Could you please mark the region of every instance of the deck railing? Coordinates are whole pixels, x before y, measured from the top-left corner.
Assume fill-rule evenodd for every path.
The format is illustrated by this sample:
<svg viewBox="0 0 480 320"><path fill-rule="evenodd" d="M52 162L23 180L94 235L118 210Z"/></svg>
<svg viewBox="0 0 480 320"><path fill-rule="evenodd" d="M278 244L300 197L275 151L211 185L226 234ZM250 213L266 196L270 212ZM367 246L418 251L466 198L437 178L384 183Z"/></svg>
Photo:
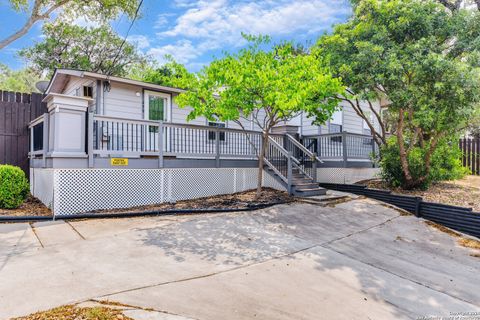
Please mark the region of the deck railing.
<svg viewBox="0 0 480 320"><path fill-rule="evenodd" d="M32 158L41 157L43 160L44 165L45 165L47 150L48 152L49 124L49 120L48 113L45 113L30 122L29 126L30 132L30 148L29 157Z"/></svg>
<svg viewBox="0 0 480 320"><path fill-rule="evenodd" d="M262 143L262 133L258 131L175 123L168 123L160 121L138 120L86 113L86 132L82 133L86 139L85 148L81 147L83 156L87 155L89 166L94 167L94 157L123 157L138 158L147 157L158 158L159 167L163 167L164 159L169 157L215 159L218 167L221 159L241 159L256 160ZM353 159L370 159L372 154L379 152L371 136L344 132L340 133L311 136L305 136L299 141L287 134L271 134L267 150L266 159L287 180L289 166L287 162L312 179L315 180L317 164L324 160L337 160L346 163ZM30 154L31 158L43 158L44 164L49 150L49 135L57 135L49 125L49 114L45 114L30 123L31 139Z"/></svg>
<svg viewBox="0 0 480 320"><path fill-rule="evenodd" d="M179 156L187 158L194 158L198 157L219 159L223 158L252 159L256 158L261 145L262 135L257 131L246 131L239 129L202 126L198 125L158 122L158 121L124 119L107 116L92 115L88 125L94 130L89 130L91 145L91 154L113 156L117 155L137 157L146 156L156 156L160 157Z"/></svg>
<svg viewBox="0 0 480 320"><path fill-rule="evenodd" d="M269 139L265 154L264 161L267 166L277 174L277 176L285 182L287 186L287 190L290 194L292 183L292 172L294 161L298 162L292 155L292 153L286 150L282 145L278 143L274 137L269 137Z"/></svg>
<svg viewBox="0 0 480 320"><path fill-rule="evenodd" d="M340 133L335 133L310 136L304 136L302 139L302 143L309 151L317 153L318 158L328 160L339 159L345 162L353 159L364 160L369 160L378 153L378 148L372 136L346 132L342 132Z"/></svg>

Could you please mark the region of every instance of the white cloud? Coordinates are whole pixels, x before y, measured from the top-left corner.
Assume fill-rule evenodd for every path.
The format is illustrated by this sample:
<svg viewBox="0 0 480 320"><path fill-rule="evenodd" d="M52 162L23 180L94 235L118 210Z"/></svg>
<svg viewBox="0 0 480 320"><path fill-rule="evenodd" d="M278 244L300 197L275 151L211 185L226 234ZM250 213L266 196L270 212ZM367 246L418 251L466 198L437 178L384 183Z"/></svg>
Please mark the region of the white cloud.
<svg viewBox="0 0 480 320"><path fill-rule="evenodd" d="M175 5L187 10L177 18L170 28L157 33L158 38L165 42L175 39L176 43L149 50L157 57L167 54L173 55L180 63L195 63L194 59L209 51L230 47L238 47L244 45L246 41L242 38L241 33L256 35L268 35L279 38L286 37L293 37L297 39L305 39L306 35L317 34L330 28L332 24L337 22L351 11L347 0L262 0L258 1L208 0L189 1L181 0L176 0ZM166 17L159 16L158 21L162 28L169 24L165 22Z"/></svg>
<svg viewBox="0 0 480 320"><path fill-rule="evenodd" d="M172 55L177 62L184 64L198 57L201 53L193 46L191 41L187 40L180 40L175 43L156 48L153 48L148 51L148 54L153 56L161 63L165 63L165 55Z"/></svg>
<svg viewBox="0 0 480 320"><path fill-rule="evenodd" d="M143 35L131 35L127 37L127 41L129 42L141 50L150 47L150 43L149 38Z"/></svg>
<svg viewBox="0 0 480 320"><path fill-rule="evenodd" d="M87 18L82 16L77 18L72 21L72 24L77 25L81 27L85 27L94 28L100 27L101 24L97 21L92 21Z"/></svg>
<svg viewBox="0 0 480 320"><path fill-rule="evenodd" d="M171 13L161 13L163 14L159 14L155 23L154 26L155 29L159 29L163 27L169 23L170 16L171 17L175 15Z"/></svg>
<svg viewBox="0 0 480 320"><path fill-rule="evenodd" d="M201 1L197 2L195 7L189 9L176 20L176 24L170 29L157 34L162 37L183 37L195 39L212 39L224 44L242 44L241 32L249 34L261 34L274 36L291 35L297 33L315 33L328 28L335 22L338 15L348 13L349 9L345 0L326 0L272 1L266 0L254 2L231 3L226 0Z"/></svg>

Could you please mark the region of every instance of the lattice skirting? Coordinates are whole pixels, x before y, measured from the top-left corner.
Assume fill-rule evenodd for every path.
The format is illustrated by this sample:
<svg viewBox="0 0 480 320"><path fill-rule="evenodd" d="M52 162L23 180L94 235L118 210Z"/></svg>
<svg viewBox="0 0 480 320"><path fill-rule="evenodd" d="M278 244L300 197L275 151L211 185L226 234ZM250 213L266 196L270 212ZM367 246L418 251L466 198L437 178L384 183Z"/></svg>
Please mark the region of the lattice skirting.
<svg viewBox="0 0 480 320"><path fill-rule="evenodd" d="M30 177L35 177L32 189L32 193L44 203L52 207L54 214L73 214L102 209L125 208L136 206L204 197L208 196L233 193L256 188L258 170L254 168L190 168L188 169L32 169ZM283 186L264 172L263 185L281 190L286 190Z"/></svg>
<svg viewBox="0 0 480 320"><path fill-rule="evenodd" d="M317 171L317 181L320 182L329 183L352 184L362 180L371 179L379 176L380 168L318 168Z"/></svg>

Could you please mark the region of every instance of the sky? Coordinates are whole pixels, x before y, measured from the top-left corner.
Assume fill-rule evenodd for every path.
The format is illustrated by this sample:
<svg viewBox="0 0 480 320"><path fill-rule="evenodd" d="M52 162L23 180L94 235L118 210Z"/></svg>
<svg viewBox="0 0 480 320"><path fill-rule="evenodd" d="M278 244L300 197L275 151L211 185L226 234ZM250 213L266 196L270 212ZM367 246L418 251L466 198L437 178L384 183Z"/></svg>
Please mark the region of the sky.
<svg viewBox="0 0 480 320"><path fill-rule="evenodd" d="M215 0L210 1L180 0L167 1L161 0L144 0L140 17L132 27L127 39L141 51L162 63L166 54L170 54L179 62L185 65L191 71L198 71L215 57L220 58L224 52L234 53L246 45L240 33L270 35L274 41L293 40L298 43L311 44L322 34L331 30L332 25L346 21L352 12L348 0L268 0L249 1ZM0 62L16 69L24 67L26 63L15 54L19 49L30 46L36 42L41 41L41 31L42 23L36 23L28 34L0 51ZM26 14L14 12L10 7L7 0L0 0L0 38L4 38L19 28L27 19ZM130 21L124 16L120 16L110 24L121 36L125 37ZM78 19L74 22L80 25L92 25L92 23L83 19Z"/></svg>

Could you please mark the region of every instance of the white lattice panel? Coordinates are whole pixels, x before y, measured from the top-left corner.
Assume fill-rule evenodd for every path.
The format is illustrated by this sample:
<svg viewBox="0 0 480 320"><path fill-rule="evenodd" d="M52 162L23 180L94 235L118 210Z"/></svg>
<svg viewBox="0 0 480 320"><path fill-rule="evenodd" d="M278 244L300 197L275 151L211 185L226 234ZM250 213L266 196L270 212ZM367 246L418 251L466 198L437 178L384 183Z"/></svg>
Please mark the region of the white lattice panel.
<svg viewBox="0 0 480 320"><path fill-rule="evenodd" d="M265 170L263 173L263 186L282 191L286 191L286 188L278 181L268 173Z"/></svg>
<svg viewBox="0 0 480 320"><path fill-rule="evenodd" d="M54 196L54 214L70 214L93 211L100 209L125 208L135 206L182 200L243 191L256 187L258 169L254 168L190 168L188 169L55 169L53 174ZM272 178L266 179L267 186L285 190Z"/></svg>
<svg viewBox="0 0 480 320"><path fill-rule="evenodd" d="M54 181L54 194L55 204L54 208L55 214L70 214L101 209L124 208L135 206L158 203L163 201L162 196L163 170L125 169L121 170L115 169L59 169L55 170Z"/></svg>
<svg viewBox="0 0 480 320"><path fill-rule="evenodd" d="M355 183L362 180L371 179L377 177L379 173L379 168L318 168L317 171L317 182L331 183L350 184Z"/></svg>
<svg viewBox="0 0 480 320"><path fill-rule="evenodd" d="M53 207L53 180L54 170L50 169L30 168L30 190L32 194L48 207L51 208Z"/></svg>

